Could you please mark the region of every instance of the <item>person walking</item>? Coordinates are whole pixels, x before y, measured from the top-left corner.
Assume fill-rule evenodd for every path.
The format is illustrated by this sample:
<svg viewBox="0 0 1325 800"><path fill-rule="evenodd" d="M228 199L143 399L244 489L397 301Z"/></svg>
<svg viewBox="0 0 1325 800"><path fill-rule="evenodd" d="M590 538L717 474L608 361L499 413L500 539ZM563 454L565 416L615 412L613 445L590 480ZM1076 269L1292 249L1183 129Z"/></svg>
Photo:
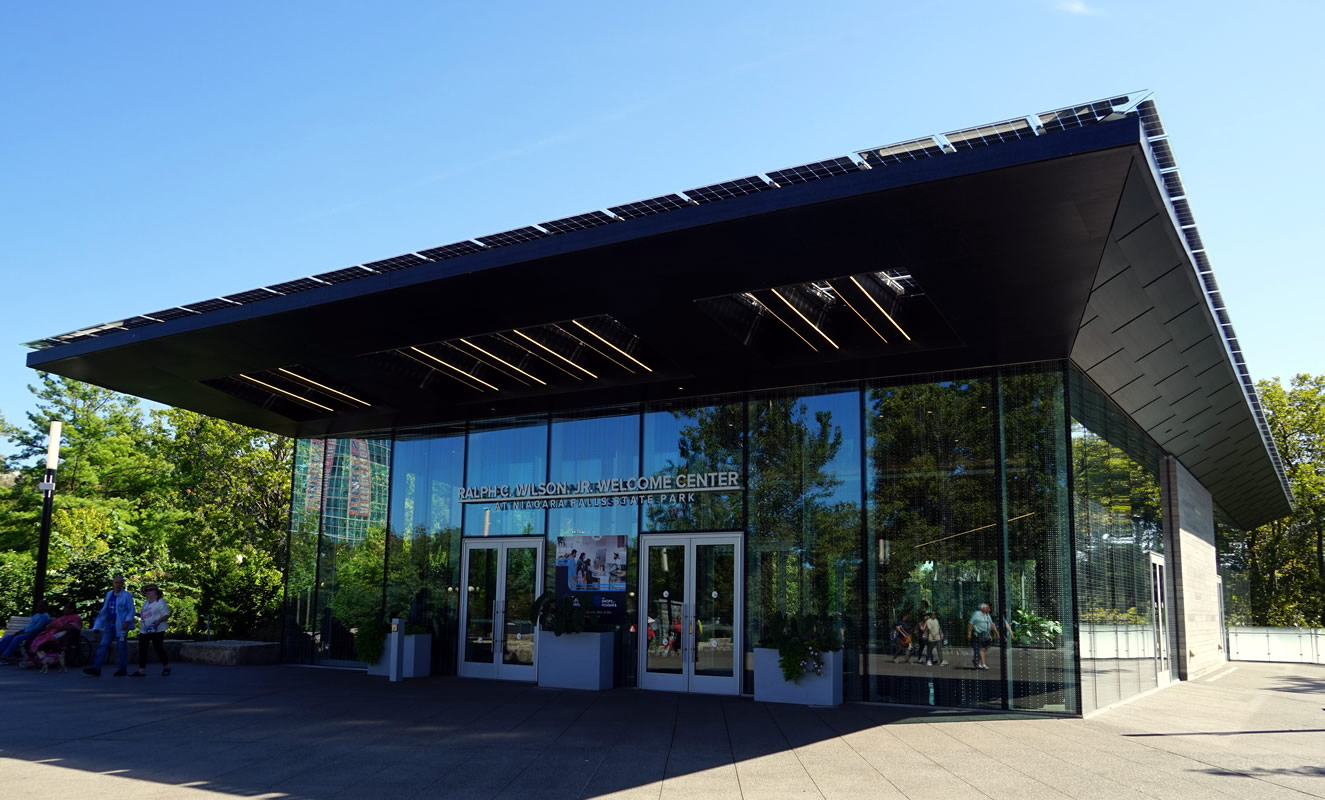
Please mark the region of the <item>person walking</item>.
<svg viewBox="0 0 1325 800"><path fill-rule="evenodd" d="M48 603L44 600L38 600L34 606L34 610L26 626L20 631L0 638L0 664L9 664L22 657L21 647L24 643L29 642L45 629L51 619L48 613Z"/></svg>
<svg viewBox="0 0 1325 800"><path fill-rule="evenodd" d="M101 630L102 636L92 666L84 669L84 674L98 678L112 643L117 643L118 668L114 676L127 676L127 633L133 628L136 609L136 604L133 595L125 589L125 579L121 573L114 573L113 578L113 589L106 594L103 606L95 620L93 627L94 631Z"/></svg>
<svg viewBox="0 0 1325 800"><path fill-rule="evenodd" d="M936 611L931 611L925 623L926 635L926 660L929 666L946 666L947 662L943 660L943 641L944 635Z"/></svg>
<svg viewBox="0 0 1325 800"><path fill-rule="evenodd" d="M973 613L968 623L968 636L972 644L972 667L979 670L987 670L986 653L992 637L1000 636L989 613L991 606L987 603L982 603L978 609Z"/></svg>
<svg viewBox="0 0 1325 800"><path fill-rule="evenodd" d="M170 615L170 610L159 587L152 582L143 587L144 603L139 613L140 625L138 652L138 669L130 677L145 677L148 658L148 648L149 644L153 647L162 665L162 676L169 676L171 672L164 644L164 637L167 630L167 621Z"/></svg>

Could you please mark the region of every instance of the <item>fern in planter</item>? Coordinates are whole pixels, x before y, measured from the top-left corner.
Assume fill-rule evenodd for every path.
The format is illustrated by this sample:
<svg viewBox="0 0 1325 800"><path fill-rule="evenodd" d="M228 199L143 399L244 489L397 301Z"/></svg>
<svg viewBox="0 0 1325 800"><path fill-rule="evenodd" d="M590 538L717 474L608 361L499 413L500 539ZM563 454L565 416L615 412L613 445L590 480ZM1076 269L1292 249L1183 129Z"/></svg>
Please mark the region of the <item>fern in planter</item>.
<svg viewBox="0 0 1325 800"><path fill-rule="evenodd" d="M841 642L834 627L827 618L812 615L790 616L775 614L770 617L763 636L762 647L777 649L779 654L779 666L786 682L796 683L809 672L823 676L823 653L841 650Z"/></svg>
<svg viewBox="0 0 1325 800"><path fill-rule="evenodd" d="M569 596L559 597L550 589L534 600L530 610L530 615L540 626L542 630L551 632L556 636L567 634L599 631L598 627L586 614L586 610L575 603L573 598Z"/></svg>

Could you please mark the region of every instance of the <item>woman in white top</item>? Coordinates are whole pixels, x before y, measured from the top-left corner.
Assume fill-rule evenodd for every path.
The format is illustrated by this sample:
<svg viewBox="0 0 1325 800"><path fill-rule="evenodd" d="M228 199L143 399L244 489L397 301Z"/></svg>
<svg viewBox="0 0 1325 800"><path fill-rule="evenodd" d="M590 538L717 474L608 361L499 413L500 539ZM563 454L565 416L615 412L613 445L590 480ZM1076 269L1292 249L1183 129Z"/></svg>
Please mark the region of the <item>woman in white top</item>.
<svg viewBox="0 0 1325 800"><path fill-rule="evenodd" d="M138 655L139 669L130 677L144 677L147 664L147 654L149 643L153 646L163 667L161 676L167 676L171 674L164 642L170 610L157 584L148 584L143 587L145 600L139 613L140 619L140 632L138 646Z"/></svg>

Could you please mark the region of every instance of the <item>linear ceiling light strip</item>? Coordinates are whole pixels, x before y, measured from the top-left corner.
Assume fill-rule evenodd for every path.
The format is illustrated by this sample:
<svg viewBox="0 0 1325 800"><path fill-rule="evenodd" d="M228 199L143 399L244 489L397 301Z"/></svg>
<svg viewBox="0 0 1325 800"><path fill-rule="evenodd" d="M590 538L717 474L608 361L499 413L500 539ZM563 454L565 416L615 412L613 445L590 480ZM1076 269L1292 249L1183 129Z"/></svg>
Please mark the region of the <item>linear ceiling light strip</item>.
<svg viewBox="0 0 1325 800"><path fill-rule="evenodd" d="M601 336L594 331L577 320L572 320L572 323L589 333L600 341L627 358L648 372L653 372L652 369L625 351Z"/></svg>
<svg viewBox="0 0 1325 800"><path fill-rule="evenodd" d="M524 386L532 386L531 382L511 371L508 371L501 366L489 362L461 348L452 342L448 341L440 344L456 352L459 355L466 359L473 359L476 363L504 376Z"/></svg>
<svg viewBox="0 0 1325 800"><path fill-rule="evenodd" d="M888 343L887 339L852 305L842 292L835 287L830 281L824 281L844 303L873 332L886 344Z"/></svg>
<svg viewBox="0 0 1325 800"><path fill-rule="evenodd" d="M422 350L417 347L411 346L410 349L445 367L461 374L495 391L500 391L499 388L477 377L466 371L448 363Z"/></svg>
<svg viewBox="0 0 1325 800"><path fill-rule="evenodd" d="M746 293L745 296L752 300L765 310L789 330L814 351L818 353L818 348L816 347L798 331L784 320L771 308L758 299L753 293Z"/></svg>
<svg viewBox="0 0 1325 800"><path fill-rule="evenodd" d="M306 404L328 412L334 413L334 409L300 396L247 375L241 373L239 377L261 386L269 390L289 397L298 402Z"/></svg>
<svg viewBox="0 0 1325 800"><path fill-rule="evenodd" d="M991 523L986 525L925 542L915 545L913 549L917 549L921 547L925 546L972 533L996 527L997 523ZM1035 515L1038 512L1032 512L1008 519L1007 522L1011 522Z"/></svg>
<svg viewBox="0 0 1325 800"><path fill-rule="evenodd" d="M546 382L491 353L461 337L459 341L499 362L542 385L547 386Z"/></svg>
<svg viewBox="0 0 1325 800"><path fill-rule="evenodd" d="M523 338L549 353L593 378L597 380L598 376L552 349L532 338L518 330L514 330L513 332Z"/></svg>
<svg viewBox="0 0 1325 800"><path fill-rule="evenodd" d="M892 317L882 307L875 299L861 284L854 276L850 276L850 279L857 287L896 329L905 337L907 341L911 341L911 338Z"/></svg>
<svg viewBox="0 0 1325 800"><path fill-rule="evenodd" d="M566 375L578 381L583 381L581 376L550 360L541 354L525 346L501 333L492 334L498 339L509 346L518 349Z"/></svg>
<svg viewBox="0 0 1325 800"><path fill-rule="evenodd" d="M429 371L430 376L433 373L440 374L447 378L460 384L465 387L481 393L485 391L483 388L450 372L442 370L418 357L401 350L397 350L396 353L422 366Z"/></svg>
<svg viewBox="0 0 1325 800"><path fill-rule="evenodd" d="M774 288L769 290L777 297L790 309L807 324L823 337L834 349L840 349L833 340L794 306L780 293Z"/></svg>
<svg viewBox="0 0 1325 800"><path fill-rule="evenodd" d="M574 333L558 325L554 324L551 327L582 347L584 347L624 370L635 375L637 371L616 358L611 354L595 346L592 342L578 336Z"/></svg>
<svg viewBox="0 0 1325 800"><path fill-rule="evenodd" d="M348 394L324 385L284 368L278 368L278 371L309 384L324 391L347 399L360 404L366 407L371 407L371 403L361 400Z"/></svg>

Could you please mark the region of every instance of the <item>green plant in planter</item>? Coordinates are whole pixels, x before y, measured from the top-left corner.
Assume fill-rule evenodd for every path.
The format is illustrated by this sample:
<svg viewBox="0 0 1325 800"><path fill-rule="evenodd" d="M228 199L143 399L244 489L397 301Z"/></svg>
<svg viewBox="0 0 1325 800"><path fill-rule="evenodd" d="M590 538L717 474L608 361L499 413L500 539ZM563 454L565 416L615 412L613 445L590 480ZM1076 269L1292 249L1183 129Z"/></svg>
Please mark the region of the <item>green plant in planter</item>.
<svg viewBox="0 0 1325 800"><path fill-rule="evenodd" d="M550 589L535 599L531 606L530 613L531 618L537 621L542 630L551 632L556 636L567 634L598 631L598 627L587 617L585 609L576 604L571 596L558 596Z"/></svg>
<svg viewBox="0 0 1325 800"><path fill-rule="evenodd" d="M1017 639L1026 644L1044 644L1053 645L1062 632L1062 624L1055 620L1037 615L1025 609L1015 609L1012 620Z"/></svg>
<svg viewBox="0 0 1325 800"><path fill-rule="evenodd" d="M370 664L375 664L380 660L384 646L385 637L389 631L388 625L380 619L373 619L362 625L355 631L354 646L356 658L360 661Z"/></svg>
<svg viewBox="0 0 1325 800"><path fill-rule="evenodd" d="M762 647L778 649L779 655L779 666L786 682L796 683L808 672L823 675L823 653L841 650L842 646L834 626L828 618L811 615L793 616L774 614L769 618L762 640Z"/></svg>

